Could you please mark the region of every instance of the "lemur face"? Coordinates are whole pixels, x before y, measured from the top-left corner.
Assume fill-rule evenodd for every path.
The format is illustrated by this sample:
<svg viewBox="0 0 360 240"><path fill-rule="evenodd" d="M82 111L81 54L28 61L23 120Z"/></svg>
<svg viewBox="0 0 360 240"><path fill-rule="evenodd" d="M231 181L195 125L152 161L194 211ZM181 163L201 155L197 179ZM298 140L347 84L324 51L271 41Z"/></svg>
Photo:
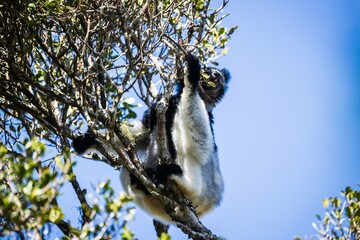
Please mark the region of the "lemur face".
<svg viewBox="0 0 360 240"><path fill-rule="evenodd" d="M215 107L216 104L221 100L225 93L228 87L228 83L230 79L230 75L228 71L225 69L219 70L215 68L211 68L210 67L206 68L202 71L201 78L199 82L199 92L201 97L204 101L208 107Z"/></svg>

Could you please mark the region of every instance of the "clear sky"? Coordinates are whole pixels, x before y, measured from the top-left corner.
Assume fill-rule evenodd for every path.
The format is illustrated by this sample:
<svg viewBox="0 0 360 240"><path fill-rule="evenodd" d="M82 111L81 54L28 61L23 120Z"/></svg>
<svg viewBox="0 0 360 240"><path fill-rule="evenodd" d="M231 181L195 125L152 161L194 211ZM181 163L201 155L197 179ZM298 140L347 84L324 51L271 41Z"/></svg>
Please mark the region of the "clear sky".
<svg viewBox="0 0 360 240"><path fill-rule="evenodd" d="M325 197L336 196L348 185L358 189L356 185L360 180L360 1L350 0L231 0L226 10L232 14L222 23L229 27L236 25L239 27L229 44L230 50L227 56L220 59L220 65L229 69L232 75L232 79L229 91L222 102L215 111L215 132L221 158L221 164L226 186L223 204L212 213L203 219L204 224L217 234L230 239L262 240L266 239L281 240L292 239L296 235L302 236L315 234L312 224L316 219L315 214L323 214L322 201ZM82 186L87 187L92 183L111 178L114 187L120 189L120 185L117 172L101 163L88 161L80 159L75 170ZM151 218L139 209L134 223L130 225L140 240L155 239ZM172 239L188 239L183 233L172 228ZM76 207L68 203L70 212L76 213Z"/></svg>

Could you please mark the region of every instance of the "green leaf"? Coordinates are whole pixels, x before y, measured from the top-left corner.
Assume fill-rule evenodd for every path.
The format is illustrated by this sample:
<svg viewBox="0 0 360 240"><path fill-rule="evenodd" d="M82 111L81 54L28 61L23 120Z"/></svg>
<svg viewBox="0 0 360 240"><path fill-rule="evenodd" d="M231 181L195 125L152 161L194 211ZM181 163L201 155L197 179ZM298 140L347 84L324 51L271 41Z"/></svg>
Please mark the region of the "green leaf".
<svg viewBox="0 0 360 240"><path fill-rule="evenodd" d="M219 35L221 35L225 33L225 28L223 27L221 27L218 32Z"/></svg>
<svg viewBox="0 0 360 240"><path fill-rule="evenodd" d="M329 199L324 199L323 202L323 206L326 210L329 206Z"/></svg>
<svg viewBox="0 0 360 240"><path fill-rule="evenodd" d="M206 82L210 77L207 73L203 72L201 75L204 80L205 78Z"/></svg>
<svg viewBox="0 0 360 240"><path fill-rule="evenodd" d="M123 240L133 240L134 238L133 236L135 235L129 230L127 226L124 226L123 228L123 232L121 236Z"/></svg>
<svg viewBox="0 0 360 240"><path fill-rule="evenodd" d="M128 110L129 112L126 116L127 119L135 119L137 116L137 114L133 111L129 109Z"/></svg>
<svg viewBox="0 0 360 240"><path fill-rule="evenodd" d="M170 235L165 233L161 233L160 238L159 236L158 240L170 240Z"/></svg>
<svg viewBox="0 0 360 240"><path fill-rule="evenodd" d="M209 20L212 25L215 21L215 15L213 14L211 14L208 19L209 19Z"/></svg>
<svg viewBox="0 0 360 240"><path fill-rule="evenodd" d="M201 11L204 7L204 0L198 0L196 4L196 9L197 11Z"/></svg>
<svg viewBox="0 0 360 240"><path fill-rule="evenodd" d="M230 28L230 29L228 33L228 35L232 35L234 32L238 27L239 26L237 26Z"/></svg>
<svg viewBox="0 0 360 240"><path fill-rule="evenodd" d="M36 8L35 4L33 3L29 3L28 8L31 9L35 10Z"/></svg>
<svg viewBox="0 0 360 240"><path fill-rule="evenodd" d="M216 88L216 84L214 82L208 81L207 84L208 85L213 88Z"/></svg>
<svg viewBox="0 0 360 240"><path fill-rule="evenodd" d="M204 46L205 48L210 49L214 49L214 46L210 43L205 43Z"/></svg>
<svg viewBox="0 0 360 240"><path fill-rule="evenodd" d="M5 146L1 145L0 146L0 158L4 157L7 152L7 148Z"/></svg>
<svg viewBox="0 0 360 240"><path fill-rule="evenodd" d="M49 216L49 220L54 223L56 223L60 221L64 218L64 215L61 210L60 207L55 205L56 206L53 206L50 210Z"/></svg>
<svg viewBox="0 0 360 240"><path fill-rule="evenodd" d="M50 0L45 3L45 7L52 9L57 5L57 2L53 0Z"/></svg>
<svg viewBox="0 0 360 240"><path fill-rule="evenodd" d="M33 181L29 181L27 185L23 188L23 191L25 195L30 196L33 190Z"/></svg>
<svg viewBox="0 0 360 240"><path fill-rule="evenodd" d="M223 49L221 53L221 55L224 55L222 56L226 55L229 49L228 47L227 47Z"/></svg>

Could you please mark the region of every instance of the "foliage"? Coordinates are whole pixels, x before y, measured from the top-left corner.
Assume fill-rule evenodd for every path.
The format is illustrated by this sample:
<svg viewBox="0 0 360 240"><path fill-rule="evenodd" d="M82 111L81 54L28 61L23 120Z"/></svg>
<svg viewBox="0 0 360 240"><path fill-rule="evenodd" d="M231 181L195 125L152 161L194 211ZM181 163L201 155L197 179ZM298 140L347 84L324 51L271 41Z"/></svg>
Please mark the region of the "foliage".
<svg viewBox="0 0 360 240"><path fill-rule="evenodd" d="M125 204L131 201L124 195L115 197L113 189L110 187L109 182L102 183L97 187L96 192L102 201L95 199L91 207L91 211L90 215L92 220L83 225L80 229L76 229L71 226L64 220L65 216L61 208L58 204L57 199L64 184L70 179L75 177L71 170L73 162L66 160L68 153L64 153L62 156L58 155L51 159L46 161L46 166L43 160L45 153L45 145L36 139L29 140L25 139L23 143L17 143L18 152L15 152L0 144L0 182L4 183L0 187L0 236L4 237L7 236L17 237L21 239L44 239L53 237L59 235L59 231L53 228L54 224L73 239L113 239L120 231L122 234L122 239L134 239L133 235L126 226L127 221L132 219L133 212L133 208L125 208Z"/></svg>
<svg viewBox="0 0 360 240"><path fill-rule="evenodd" d="M123 144L113 146L115 153L102 149L97 150L105 157L103 161L117 169L123 164L148 187L158 198L174 207L187 201L168 195L153 185L144 175L136 155L134 138L126 132L127 120L137 118L135 108L138 104L130 99L135 96L146 105L151 105L158 96L159 88L165 97L170 95L175 81L183 76L183 56L185 51L191 51L197 54L204 63L217 65L217 59L228 51L226 44L236 28L225 28L219 24L229 14L223 14L223 9L229 0L225 0L213 10L210 0L97 0L5 0L0 3L0 105L1 177L5 184L1 186L1 234L17 233L21 237L31 234L44 235L49 233L50 226L56 225L66 237L82 238L87 237L109 238L112 233L122 231L123 239L132 239L132 234L119 221L123 205L129 200L124 197L114 197L109 183L105 183L99 192L103 208L97 203L89 204L89 200L76 178L70 145L72 140L86 127L105 144L111 145L115 137ZM82 227L78 229L67 222L61 207L57 204L60 188L66 183L70 183L77 196ZM178 224L188 236L200 239L211 239L214 235L196 220L186 222L186 216ZM96 224L103 218L103 225ZM106 129L104 134L100 129Z"/></svg>
<svg viewBox="0 0 360 240"><path fill-rule="evenodd" d="M114 197L114 191L111 186L109 181L100 183L96 189L96 197L92 206L91 217L93 220L83 225L80 231L76 232L75 239L112 239L135 240L134 235L127 226L127 222L132 220L136 210L125 206L131 200L126 195L122 194Z"/></svg>
<svg viewBox="0 0 360 240"><path fill-rule="evenodd" d="M54 223L59 223L63 220L64 215L56 202L59 192L67 177L72 177L68 175L69 163L61 164L57 157L56 171L52 171L49 167L38 168L41 160L44 154L45 145L35 140L24 142L24 150L22 150L22 145L18 144L19 152L14 152L9 150L4 146L0 144L0 181L2 184L0 186L0 214L1 218L0 231L3 234L13 231L18 233L23 238L27 235L33 235L33 237L38 238L49 228L45 225L49 222Z"/></svg>
<svg viewBox="0 0 360 240"><path fill-rule="evenodd" d="M345 191L341 191L342 198L335 197L329 198L323 200L323 205L326 211L324 217L317 215L319 223L314 223L313 226L317 232L316 237L313 237L313 239L327 240L355 240L360 239L360 191L351 189L350 187L346 187ZM299 236L296 240L300 240Z"/></svg>

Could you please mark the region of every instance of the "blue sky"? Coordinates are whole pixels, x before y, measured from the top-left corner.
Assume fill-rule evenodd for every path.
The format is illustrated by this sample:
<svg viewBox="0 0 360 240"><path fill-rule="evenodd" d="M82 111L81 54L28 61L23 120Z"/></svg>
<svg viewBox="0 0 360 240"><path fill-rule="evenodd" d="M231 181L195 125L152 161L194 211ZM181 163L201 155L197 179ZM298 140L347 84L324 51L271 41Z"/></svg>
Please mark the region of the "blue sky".
<svg viewBox="0 0 360 240"><path fill-rule="evenodd" d="M203 219L204 224L217 234L230 239L241 239L254 240L271 239L278 240L292 239L296 235L302 236L315 234L312 224L316 219L314 215L323 213L322 201L325 197L338 196L340 191L349 185L355 188L360 178L360 1L350 0L293 0L289 1L249 0L232 0L226 9L231 15L222 23L229 27L236 25L239 27L229 44L230 50L227 56L220 59L220 65L229 69L232 75L232 79L229 91L222 102L215 111L215 132L221 158L221 165L226 187L223 203L220 207ZM120 189L120 185L117 173L103 164L80 159L75 171L81 184L85 187L111 177L114 187ZM139 239L155 239L151 218L138 209L135 222L131 226ZM172 228L172 239L188 239L183 233ZM76 214L76 206L70 206L68 211Z"/></svg>

